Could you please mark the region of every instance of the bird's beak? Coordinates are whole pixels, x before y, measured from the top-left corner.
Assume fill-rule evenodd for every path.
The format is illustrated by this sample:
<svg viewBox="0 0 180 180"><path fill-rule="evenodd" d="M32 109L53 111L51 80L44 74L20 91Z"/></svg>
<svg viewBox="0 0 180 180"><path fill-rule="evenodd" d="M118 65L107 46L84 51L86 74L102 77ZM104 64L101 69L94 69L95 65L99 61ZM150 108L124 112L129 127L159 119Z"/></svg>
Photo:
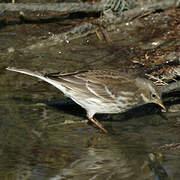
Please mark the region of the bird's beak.
<svg viewBox="0 0 180 180"><path fill-rule="evenodd" d="M166 108L163 104L162 101L157 102L158 105L162 107L162 110L163 108L166 112Z"/></svg>

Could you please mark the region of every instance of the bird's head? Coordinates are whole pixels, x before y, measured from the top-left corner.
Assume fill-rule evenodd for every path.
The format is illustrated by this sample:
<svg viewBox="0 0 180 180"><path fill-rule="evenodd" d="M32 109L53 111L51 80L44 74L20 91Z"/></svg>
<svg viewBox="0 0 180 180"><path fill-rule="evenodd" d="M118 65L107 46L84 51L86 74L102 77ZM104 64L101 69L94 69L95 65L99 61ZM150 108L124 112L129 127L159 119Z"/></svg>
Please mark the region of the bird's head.
<svg viewBox="0 0 180 180"><path fill-rule="evenodd" d="M163 105L161 92L158 89L152 82L146 79L138 78L136 80L136 85L138 86L140 93L139 91L141 98L142 96L142 100L146 103L153 103L157 104L166 111L166 109L164 105Z"/></svg>

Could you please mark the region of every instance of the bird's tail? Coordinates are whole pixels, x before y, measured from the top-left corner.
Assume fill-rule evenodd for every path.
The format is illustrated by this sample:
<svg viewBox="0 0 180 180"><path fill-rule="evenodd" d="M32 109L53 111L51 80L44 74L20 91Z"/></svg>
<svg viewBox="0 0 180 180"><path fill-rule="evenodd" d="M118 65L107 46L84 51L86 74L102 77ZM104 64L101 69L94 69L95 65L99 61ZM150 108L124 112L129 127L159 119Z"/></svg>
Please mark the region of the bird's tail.
<svg viewBox="0 0 180 180"><path fill-rule="evenodd" d="M34 72L30 70L26 69L21 69L13 67L7 67L6 69L10 71L13 71L25 74L36 77L47 82L51 84L62 91L65 95L66 93L66 89L63 85L60 79L56 80L52 79L47 76L46 76L43 74L38 72Z"/></svg>
<svg viewBox="0 0 180 180"><path fill-rule="evenodd" d="M39 78L44 80L44 75L38 72L34 72L30 70L26 69L21 69L13 67L7 67L6 69L10 71L13 71L25 74Z"/></svg>
<svg viewBox="0 0 180 180"><path fill-rule="evenodd" d="M14 67L7 67L6 69L10 71L18 72L21 73L26 74L31 76L36 77L49 83L55 86L56 87L57 87L53 80L49 79L50 78L43 76L45 75L41 73L36 71L35 72L28 69L22 69Z"/></svg>

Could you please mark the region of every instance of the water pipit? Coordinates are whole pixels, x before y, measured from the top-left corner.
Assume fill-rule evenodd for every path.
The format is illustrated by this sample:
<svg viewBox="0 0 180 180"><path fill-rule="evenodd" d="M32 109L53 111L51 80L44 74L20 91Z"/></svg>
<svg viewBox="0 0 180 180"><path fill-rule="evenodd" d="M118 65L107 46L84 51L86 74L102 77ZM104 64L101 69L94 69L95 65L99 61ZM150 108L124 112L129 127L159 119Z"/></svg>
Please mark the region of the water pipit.
<svg viewBox="0 0 180 180"><path fill-rule="evenodd" d="M96 120L93 116L97 113L108 113L108 114L124 112L132 108L148 103L154 103L160 105L164 110L166 109L162 102L161 95L156 86L150 81L146 79L130 75L130 74L117 71L109 70L100 70L78 71L70 73L58 73L42 74L38 72L34 72L27 69L20 69L13 67L8 67L7 70L13 71L26 74L32 76L39 78L51 84L57 88L74 101L86 110L87 114L87 118L99 127L103 131L107 134L107 131L100 122Z"/></svg>

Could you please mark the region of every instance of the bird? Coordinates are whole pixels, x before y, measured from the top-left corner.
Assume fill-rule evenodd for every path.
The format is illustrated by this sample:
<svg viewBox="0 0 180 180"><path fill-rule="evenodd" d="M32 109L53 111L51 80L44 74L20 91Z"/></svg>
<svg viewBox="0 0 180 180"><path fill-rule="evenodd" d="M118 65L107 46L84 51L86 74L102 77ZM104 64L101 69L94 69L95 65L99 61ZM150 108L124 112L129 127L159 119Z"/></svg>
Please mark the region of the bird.
<svg viewBox="0 0 180 180"><path fill-rule="evenodd" d="M157 104L166 111L166 109L162 101L162 95L157 86L151 81L145 78L139 77L126 72L122 72L115 70L86 70L64 73L60 72L56 73L43 74L39 72L28 70L30 69L24 69L13 67L7 67L6 69L10 71L14 71L36 77L49 83L59 89L66 96L70 98L79 105L86 110L87 118L103 131L105 133L109 133L100 122L94 118L94 114L113 114L120 113L124 112L141 105L149 103L153 103Z"/></svg>

